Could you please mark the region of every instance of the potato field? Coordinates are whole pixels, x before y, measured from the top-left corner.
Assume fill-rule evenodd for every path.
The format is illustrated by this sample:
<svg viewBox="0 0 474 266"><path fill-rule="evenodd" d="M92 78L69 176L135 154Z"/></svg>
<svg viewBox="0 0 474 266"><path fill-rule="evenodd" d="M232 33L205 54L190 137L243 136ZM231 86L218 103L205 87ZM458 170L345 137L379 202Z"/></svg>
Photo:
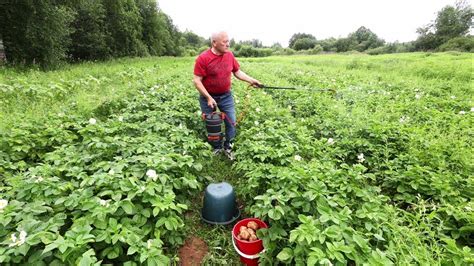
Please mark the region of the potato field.
<svg viewBox="0 0 474 266"><path fill-rule="evenodd" d="M203 238L210 249L202 264L211 265L239 265L239 259L232 246L231 226L204 225L200 218L203 191L209 183L225 181L234 186L243 217L259 217L270 227L258 231L266 250L260 258L260 265L471 265L474 261L474 113L473 54L453 53L418 53L372 56L358 54L272 57L253 59L239 59L242 70L269 86L296 87L297 90L250 89L244 82L233 79L233 92L240 121L234 149L236 160L232 162L221 156L213 156L209 146L197 99L198 93L192 82L194 58L156 57L70 65L56 71L18 70L0 67L0 265L180 265L178 250L190 236Z"/></svg>

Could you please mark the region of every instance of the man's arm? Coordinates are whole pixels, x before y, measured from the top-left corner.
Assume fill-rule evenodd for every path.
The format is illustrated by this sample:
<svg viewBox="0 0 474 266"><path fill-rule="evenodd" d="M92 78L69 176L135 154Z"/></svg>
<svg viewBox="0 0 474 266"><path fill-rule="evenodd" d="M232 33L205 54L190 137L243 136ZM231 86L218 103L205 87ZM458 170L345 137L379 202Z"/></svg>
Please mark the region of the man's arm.
<svg viewBox="0 0 474 266"><path fill-rule="evenodd" d="M257 80L247 75L247 74L240 70L234 72L234 76L240 80L245 81L252 85L254 87L258 87L261 85L260 81Z"/></svg>
<svg viewBox="0 0 474 266"><path fill-rule="evenodd" d="M202 81L203 77L195 75L194 74L193 81L193 82L199 93L207 99L207 103L210 108L214 108L218 105L217 104L207 91L202 83Z"/></svg>

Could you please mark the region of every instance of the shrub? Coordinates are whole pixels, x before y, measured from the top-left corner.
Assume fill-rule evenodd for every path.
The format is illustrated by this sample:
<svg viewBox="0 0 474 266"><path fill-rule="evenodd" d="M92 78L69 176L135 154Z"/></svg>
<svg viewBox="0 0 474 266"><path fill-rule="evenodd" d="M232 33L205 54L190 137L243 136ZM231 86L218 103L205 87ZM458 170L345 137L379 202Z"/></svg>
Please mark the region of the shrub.
<svg viewBox="0 0 474 266"><path fill-rule="evenodd" d="M439 51L454 51L469 52L473 52L474 50L474 37L472 36L468 36L466 37L459 37L451 39L439 47Z"/></svg>
<svg viewBox="0 0 474 266"><path fill-rule="evenodd" d="M268 48L256 48L249 46L246 45L242 45L239 50L237 50L234 52L237 57L264 57L272 55L272 49Z"/></svg>

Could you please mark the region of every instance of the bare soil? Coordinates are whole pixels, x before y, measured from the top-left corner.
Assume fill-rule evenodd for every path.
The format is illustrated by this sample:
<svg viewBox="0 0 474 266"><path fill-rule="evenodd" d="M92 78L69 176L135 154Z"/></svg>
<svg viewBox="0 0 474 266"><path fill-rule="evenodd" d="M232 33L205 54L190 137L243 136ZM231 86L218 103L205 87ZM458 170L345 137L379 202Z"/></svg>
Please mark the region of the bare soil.
<svg viewBox="0 0 474 266"><path fill-rule="evenodd" d="M191 237L186 240L183 246L179 250L178 252L180 260L180 266L196 266L201 265L202 260L208 252L208 247L206 243L201 239L192 235Z"/></svg>

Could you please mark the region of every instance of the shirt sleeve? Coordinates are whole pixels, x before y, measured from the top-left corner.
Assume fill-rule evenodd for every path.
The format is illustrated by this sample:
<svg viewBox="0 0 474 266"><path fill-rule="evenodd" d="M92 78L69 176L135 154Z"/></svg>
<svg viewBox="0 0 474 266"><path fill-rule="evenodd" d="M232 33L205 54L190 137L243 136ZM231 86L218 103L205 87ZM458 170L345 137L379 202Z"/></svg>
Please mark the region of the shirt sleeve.
<svg viewBox="0 0 474 266"><path fill-rule="evenodd" d="M240 66L234 55L232 53L233 62L233 66L232 71L233 73L237 72L240 68Z"/></svg>
<svg viewBox="0 0 474 266"><path fill-rule="evenodd" d="M198 76L204 77L207 76L207 72L206 69L207 69L205 65L204 58L201 56L200 56L196 59L194 67L194 74Z"/></svg>

